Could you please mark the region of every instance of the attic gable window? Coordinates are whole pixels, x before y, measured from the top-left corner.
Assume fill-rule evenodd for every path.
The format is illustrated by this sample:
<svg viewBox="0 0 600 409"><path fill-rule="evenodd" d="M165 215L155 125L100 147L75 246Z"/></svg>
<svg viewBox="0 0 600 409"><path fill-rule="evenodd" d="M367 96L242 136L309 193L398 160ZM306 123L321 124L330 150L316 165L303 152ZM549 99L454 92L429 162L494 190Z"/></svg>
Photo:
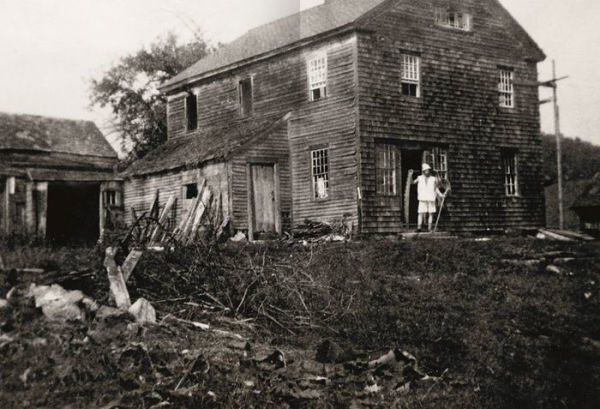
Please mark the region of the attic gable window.
<svg viewBox="0 0 600 409"><path fill-rule="evenodd" d="M326 53L320 53L310 58L307 63L309 87L309 97L311 101L318 100L327 97L327 57Z"/></svg>
<svg viewBox="0 0 600 409"><path fill-rule="evenodd" d="M186 96L185 100L186 126L187 131L191 131L198 128L197 103L197 95L191 93Z"/></svg>
<svg viewBox="0 0 600 409"><path fill-rule="evenodd" d="M239 82L239 88L238 86L239 95L240 113L242 117L248 116L252 113L253 109L253 83L252 78L247 78Z"/></svg>
<svg viewBox="0 0 600 409"><path fill-rule="evenodd" d="M515 104L514 87L514 73L512 69L500 68L499 71L499 80L498 85L499 97L499 101L500 107L509 108L514 108Z"/></svg>
<svg viewBox="0 0 600 409"><path fill-rule="evenodd" d="M408 96L417 97L421 97L420 83L421 75L420 70L421 60L419 56L408 54L402 54L402 76L401 80L402 94Z"/></svg>
<svg viewBox="0 0 600 409"><path fill-rule="evenodd" d="M472 15L468 13L464 13L451 11L438 8L435 13L435 23L440 26L450 28L456 29L464 31L472 31Z"/></svg>

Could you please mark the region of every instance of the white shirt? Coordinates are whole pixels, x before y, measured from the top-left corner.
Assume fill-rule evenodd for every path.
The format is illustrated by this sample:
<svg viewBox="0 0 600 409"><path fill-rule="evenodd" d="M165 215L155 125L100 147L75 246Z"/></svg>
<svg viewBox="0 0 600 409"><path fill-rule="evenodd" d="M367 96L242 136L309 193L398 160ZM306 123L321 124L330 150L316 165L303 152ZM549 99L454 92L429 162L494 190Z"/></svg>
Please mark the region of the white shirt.
<svg viewBox="0 0 600 409"><path fill-rule="evenodd" d="M436 190L436 186L437 182L436 177L432 176L426 177L425 175L421 175L417 178L418 198L419 201L435 201L437 197Z"/></svg>

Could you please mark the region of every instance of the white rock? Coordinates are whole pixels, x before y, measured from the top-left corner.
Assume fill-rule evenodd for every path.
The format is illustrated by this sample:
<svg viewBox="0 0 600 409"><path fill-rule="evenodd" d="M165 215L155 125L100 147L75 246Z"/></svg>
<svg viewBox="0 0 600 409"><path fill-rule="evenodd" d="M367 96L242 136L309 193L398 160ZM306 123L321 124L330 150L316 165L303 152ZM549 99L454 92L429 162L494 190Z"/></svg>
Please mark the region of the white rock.
<svg viewBox="0 0 600 409"><path fill-rule="evenodd" d="M129 308L129 312L133 315L138 323L156 323L156 311L148 301L144 298L140 298Z"/></svg>

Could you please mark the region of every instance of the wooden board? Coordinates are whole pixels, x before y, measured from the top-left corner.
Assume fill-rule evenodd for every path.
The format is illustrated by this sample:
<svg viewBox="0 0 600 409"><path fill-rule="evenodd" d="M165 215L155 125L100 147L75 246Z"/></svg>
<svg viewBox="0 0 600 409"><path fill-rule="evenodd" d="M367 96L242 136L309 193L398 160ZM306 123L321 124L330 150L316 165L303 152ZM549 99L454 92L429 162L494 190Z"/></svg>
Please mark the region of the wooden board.
<svg viewBox="0 0 600 409"><path fill-rule="evenodd" d="M275 196L275 174L273 165L268 165L256 164L251 166L252 184L253 224L253 229L254 233L268 232L276 232L276 219Z"/></svg>

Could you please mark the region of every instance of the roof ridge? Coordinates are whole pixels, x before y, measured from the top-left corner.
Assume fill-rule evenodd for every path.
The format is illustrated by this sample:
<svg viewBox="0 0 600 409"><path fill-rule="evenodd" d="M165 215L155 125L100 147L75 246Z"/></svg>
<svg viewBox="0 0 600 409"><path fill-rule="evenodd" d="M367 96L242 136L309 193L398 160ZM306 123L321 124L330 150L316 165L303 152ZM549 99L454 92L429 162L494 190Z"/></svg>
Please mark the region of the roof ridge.
<svg viewBox="0 0 600 409"><path fill-rule="evenodd" d="M79 119L71 118L56 116L48 115L32 114L28 113L14 112L0 111L0 115L13 116L31 117L35 117L53 120L64 121L76 122L87 123L91 123L97 126L94 120Z"/></svg>

